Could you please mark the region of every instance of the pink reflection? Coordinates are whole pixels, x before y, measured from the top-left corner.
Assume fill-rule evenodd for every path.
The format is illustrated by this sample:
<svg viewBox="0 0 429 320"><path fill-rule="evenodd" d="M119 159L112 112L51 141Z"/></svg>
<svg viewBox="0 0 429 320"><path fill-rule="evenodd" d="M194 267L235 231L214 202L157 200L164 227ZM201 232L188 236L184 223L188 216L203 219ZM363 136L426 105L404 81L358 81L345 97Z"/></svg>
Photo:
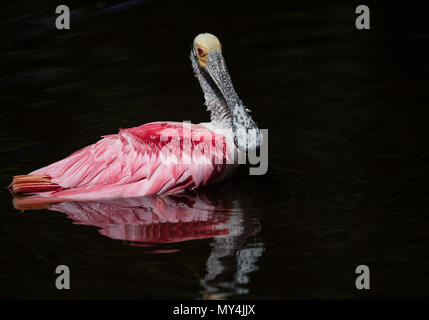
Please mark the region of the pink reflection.
<svg viewBox="0 0 429 320"><path fill-rule="evenodd" d="M178 251L178 248L164 247L157 244L172 243L205 238L212 238L210 245L210 253L206 261L206 273L198 277L202 289L199 298L206 299L224 299L233 294L247 294L249 290L247 286L250 280L250 274L258 269L258 261L265 250L263 242L255 236L260 232L262 222L257 218L245 213L237 199L227 200L228 194L223 194L211 200L202 193L175 196L149 196L138 198L125 198L102 201L90 201L46 203L46 199L38 196L15 197L13 202L16 209L25 210L45 209L65 213L77 224L93 226L98 227L101 234L113 239L126 240L130 245L146 248L145 253L169 253Z"/></svg>
<svg viewBox="0 0 429 320"><path fill-rule="evenodd" d="M102 201L91 201L44 203L43 198L36 196L23 197L14 199L15 208L25 210L42 208L67 214L76 224L95 226L100 228L99 232L110 238L131 241L132 245L147 246L143 243L169 243L227 235L232 231L233 226L228 224L230 217L230 210L215 205L204 196L196 195L183 195L166 197L151 196L136 198L125 198Z"/></svg>

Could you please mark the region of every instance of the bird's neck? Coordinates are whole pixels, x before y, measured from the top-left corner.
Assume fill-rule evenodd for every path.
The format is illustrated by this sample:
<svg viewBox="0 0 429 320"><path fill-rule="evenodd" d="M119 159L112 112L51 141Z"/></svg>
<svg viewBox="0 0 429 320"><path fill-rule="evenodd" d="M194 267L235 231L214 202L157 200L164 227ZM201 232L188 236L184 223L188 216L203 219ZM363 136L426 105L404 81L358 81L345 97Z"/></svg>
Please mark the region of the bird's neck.
<svg viewBox="0 0 429 320"><path fill-rule="evenodd" d="M222 92L229 107L230 120L228 124L231 128L234 135L234 142L237 148L238 148L242 151L259 149L260 145L262 142L262 137L259 129L249 114L250 110L246 108L233 87L230 87L226 92Z"/></svg>
<svg viewBox="0 0 429 320"><path fill-rule="evenodd" d="M233 87L232 82L227 72L218 72L220 81L228 87L218 87L210 76L200 68L197 62L191 57L192 64L195 75L199 81L201 87L204 93L205 103L210 114L211 122L214 127L221 129L231 129L234 137L234 143L236 147L242 151L259 148L262 141L262 137L258 128L249 114L250 110L246 109Z"/></svg>

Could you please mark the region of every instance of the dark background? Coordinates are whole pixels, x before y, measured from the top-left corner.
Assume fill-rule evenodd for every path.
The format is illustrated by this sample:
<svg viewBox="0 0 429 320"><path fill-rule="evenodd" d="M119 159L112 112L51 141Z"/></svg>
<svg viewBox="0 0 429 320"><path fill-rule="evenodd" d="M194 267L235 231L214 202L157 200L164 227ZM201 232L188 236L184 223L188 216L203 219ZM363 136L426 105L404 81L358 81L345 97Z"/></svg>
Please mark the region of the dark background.
<svg viewBox="0 0 429 320"><path fill-rule="evenodd" d="M220 38L228 67L238 93L261 128L269 128L269 170L266 176L247 176L245 170L223 183L203 190L203 194L227 209L238 208L242 225L257 222L258 230L246 233L225 246L231 252L220 260L221 271L217 278L201 284L217 239L207 239L156 245L165 252L159 255L150 247L130 245L129 241L114 240L100 234L95 226L77 226L64 214L43 210L18 211L13 208L12 197L6 189L0 192L0 297L5 298L99 298L192 299L210 296L249 299L389 298L428 297L429 274L428 165L427 121L429 70L427 50L429 35L423 1L409 1L402 3L319 1L248 2L230 1L49 1L2 1L0 5L0 185L7 186L13 175L24 174L62 158L79 148L95 142L102 135L117 132L117 127L130 127L157 120L204 122L209 119L197 81L193 76L188 56L193 39L200 32L211 32ZM55 266L66 263L71 269L71 291L55 290ZM361 292L355 289L355 267L361 264L369 265L371 272L371 290ZM72 13L70 30L55 30L55 7L60 4L68 4ZM358 4L367 4L371 11L371 30L356 30L355 9ZM239 255L250 265L244 281L237 280ZM230 224L230 232L239 228Z"/></svg>

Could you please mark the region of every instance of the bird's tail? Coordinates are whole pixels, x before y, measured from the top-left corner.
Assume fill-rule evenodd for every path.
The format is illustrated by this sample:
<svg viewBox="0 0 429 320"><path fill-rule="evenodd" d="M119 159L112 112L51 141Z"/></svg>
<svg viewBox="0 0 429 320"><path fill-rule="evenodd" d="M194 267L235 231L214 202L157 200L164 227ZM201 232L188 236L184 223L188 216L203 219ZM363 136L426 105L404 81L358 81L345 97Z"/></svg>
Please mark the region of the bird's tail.
<svg viewBox="0 0 429 320"><path fill-rule="evenodd" d="M13 193L37 193L51 191L55 191L63 188L57 184L52 182L50 177L45 175L19 175L13 177L13 182L9 185L9 189Z"/></svg>

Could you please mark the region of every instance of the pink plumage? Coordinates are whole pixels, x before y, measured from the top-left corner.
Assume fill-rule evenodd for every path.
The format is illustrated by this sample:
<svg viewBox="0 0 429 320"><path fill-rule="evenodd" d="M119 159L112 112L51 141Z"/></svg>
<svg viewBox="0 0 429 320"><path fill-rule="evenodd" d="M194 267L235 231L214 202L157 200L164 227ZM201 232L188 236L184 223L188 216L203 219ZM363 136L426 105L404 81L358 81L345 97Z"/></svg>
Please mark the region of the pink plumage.
<svg viewBox="0 0 429 320"><path fill-rule="evenodd" d="M137 127L126 129L121 129L119 133L105 136L96 143L77 151L64 159L30 173L29 175L15 177L11 185L12 190L16 193L39 193L43 196L64 200L89 200L122 197L132 197L156 194L170 194L177 193L211 183L220 177L225 168L229 154L224 136L217 134L203 126L192 124L187 128L186 124L175 122L154 122Z"/></svg>

